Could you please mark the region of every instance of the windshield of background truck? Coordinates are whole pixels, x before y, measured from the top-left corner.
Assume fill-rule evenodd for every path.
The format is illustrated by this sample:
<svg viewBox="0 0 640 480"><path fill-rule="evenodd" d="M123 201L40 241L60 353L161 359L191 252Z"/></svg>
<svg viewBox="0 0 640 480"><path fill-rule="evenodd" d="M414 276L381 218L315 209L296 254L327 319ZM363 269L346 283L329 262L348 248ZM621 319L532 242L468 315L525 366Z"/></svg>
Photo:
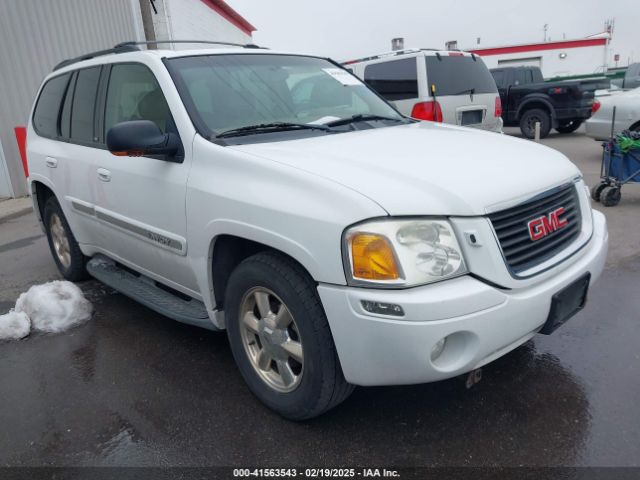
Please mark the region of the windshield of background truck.
<svg viewBox="0 0 640 480"><path fill-rule="evenodd" d="M430 92L432 83L436 85L436 96L441 96L469 94L473 88L473 95L481 94L497 93L496 83L483 61L476 56L475 60L470 56L450 56L442 53L440 56L426 56L427 76Z"/></svg>
<svg viewBox="0 0 640 480"><path fill-rule="evenodd" d="M305 123L325 123L358 115L376 115L398 119L402 118L398 113L352 74L324 59L291 55L259 54L227 54L223 55L206 55L176 58L168 60L173 75L194 123L199 119L210 130L209 135L247 126L278 122Z"/></svg>

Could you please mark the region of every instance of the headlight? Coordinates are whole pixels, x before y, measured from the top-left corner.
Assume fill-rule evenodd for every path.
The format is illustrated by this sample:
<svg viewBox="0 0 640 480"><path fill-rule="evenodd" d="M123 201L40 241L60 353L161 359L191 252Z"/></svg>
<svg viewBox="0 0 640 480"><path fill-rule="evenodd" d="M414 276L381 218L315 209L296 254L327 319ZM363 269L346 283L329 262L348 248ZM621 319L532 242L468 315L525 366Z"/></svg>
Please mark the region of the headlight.
<svg viewBox="0 0 640 480"><path fill-rule="evenodd" d="M467 273L461 250L450 223L445 220L426 219L422 220L385 220L363 223L347 229L343 237L343 248L346 273L350 284L401 288L429 283L460 275Z"/></svg>

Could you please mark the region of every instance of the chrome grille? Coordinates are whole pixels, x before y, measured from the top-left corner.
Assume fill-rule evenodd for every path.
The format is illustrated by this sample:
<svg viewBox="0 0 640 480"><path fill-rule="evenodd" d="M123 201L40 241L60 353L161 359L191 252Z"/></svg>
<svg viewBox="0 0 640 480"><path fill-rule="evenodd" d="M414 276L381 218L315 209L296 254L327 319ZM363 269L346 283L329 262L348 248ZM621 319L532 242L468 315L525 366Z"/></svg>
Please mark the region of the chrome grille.
<svg viewBox="0 0 640 480"><path fill-rule="evenodd" d="M579 200L575 186L573 184L563 186L540 195L533 199L519 205L488 215L495 231L508 267L516 274L534 267L550 258L565 248L579 235L581 228L581 217ZM566 226L550 233L535 241L530 238L528 223L532 220L546 215L562 206L565 210L561 217L569 222Z"/></svg>

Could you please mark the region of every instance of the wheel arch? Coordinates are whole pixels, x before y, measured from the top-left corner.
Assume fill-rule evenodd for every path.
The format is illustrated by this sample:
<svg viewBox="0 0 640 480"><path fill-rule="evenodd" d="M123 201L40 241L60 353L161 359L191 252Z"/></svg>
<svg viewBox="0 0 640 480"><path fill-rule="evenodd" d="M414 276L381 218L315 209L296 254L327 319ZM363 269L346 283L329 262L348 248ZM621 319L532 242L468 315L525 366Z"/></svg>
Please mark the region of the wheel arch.
<svg viewBox="0 0 640 480"><path fill-rule="evenodd" d="M30 183L30 187L32 198L34 205L34 210L42 228L44 228L44 208L48 199L56 196L53 190L52 186L40 180L32 180Z"/></svg>
<svg viewBox="0 0 640 480"><path fill-rule="evenodd" d="M301 266L313 281L318 281L319 267L310 252L298 244L280 237L274 239L267 235L258 236L243 234L239 232L227 231L218 233L209 243L207 283L212 308L219 310L224 310L224 298L229 278L236 266L245 259L257 253L265 251L271 251L279 253L289 258Z"/></svg>
<svg viewBox="0 0 640 480"><path fill-rule="evenodd" d="M552 122L555 120L555 111L552 105L548 100L541 96L534 96L527 99L519 106L516 117L519 122L523 114L527 111L535 108L539 108L544 110L548 112L551 118Z"/></svg>

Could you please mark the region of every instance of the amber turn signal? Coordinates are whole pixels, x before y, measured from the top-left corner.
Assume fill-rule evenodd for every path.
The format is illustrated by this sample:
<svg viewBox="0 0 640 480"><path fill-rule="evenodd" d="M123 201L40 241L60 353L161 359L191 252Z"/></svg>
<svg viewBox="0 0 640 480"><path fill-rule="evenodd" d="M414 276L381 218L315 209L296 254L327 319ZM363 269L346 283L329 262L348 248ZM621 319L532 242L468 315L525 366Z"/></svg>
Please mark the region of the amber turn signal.
<svg viewBox="0 0 640 480"><path fill-rule="evenodd" d="M393 249L389 241L384 236L372 234L358 233L351 238L351 249L353 272L353 277L368 280L394 280L399 278L399 270L395 258Z"/></svg>

